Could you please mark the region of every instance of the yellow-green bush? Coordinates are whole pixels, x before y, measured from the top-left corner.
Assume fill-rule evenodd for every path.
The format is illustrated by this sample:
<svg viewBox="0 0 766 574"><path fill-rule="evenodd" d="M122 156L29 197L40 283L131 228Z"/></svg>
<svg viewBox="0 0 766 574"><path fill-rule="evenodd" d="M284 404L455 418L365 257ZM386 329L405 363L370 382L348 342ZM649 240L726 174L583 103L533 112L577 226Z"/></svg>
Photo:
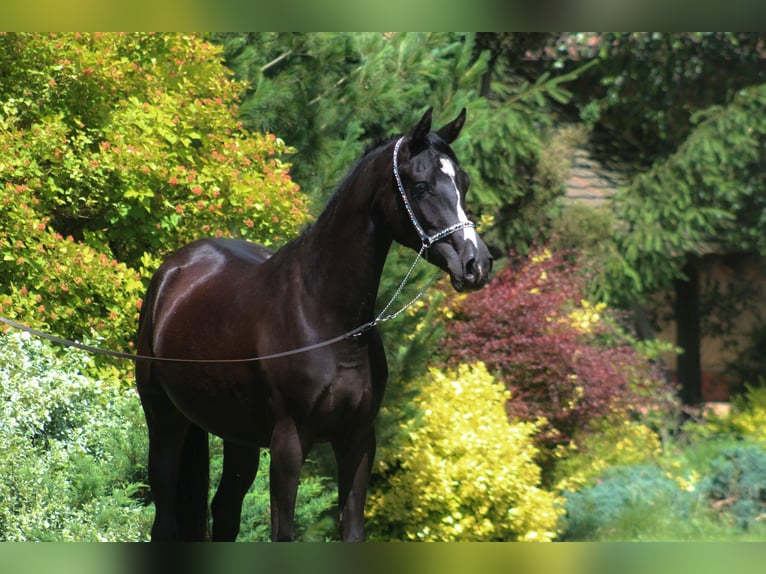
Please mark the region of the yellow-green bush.
<svg viewBox="0 0 766 574"><path fill-rule="evenodd" d="M738 436L753 439L760 442L766 443L766 387L746 385L746 391L743 395L737 396L733 399L731 412L724 416L717 416L711 415L706 430L713 433L732 433Z"/></svg>
<svg viewBox="0 0 766 574"><path fill-rule="evenodd" d="M555 537L560 510L555 496L539 487L540 470L534 461L537 450L531 439L538 425L531 423L509 423L505 408L509 392L490 375L483 364L461 366L457 372L445 372L431 368L426 380L413 382L421 391L415 400L418 415L404 423L399 442L387 446L380 454L368 507L368 527L371 538L434 541L550 540Z"/></svg>
<svg viewBox="0 0 766 574"><path fill-rule="evenodd" d="M100 339L104 345L127 351L135 332L140 300L149 277L168 253L191 241L206 236L236 236L268 245L283 243L308 219L308 206L283 159L292 150L274 135L248 133L237 120L239 85L222 64L221 50L195 34L106 33L25 34L0 32L0 278L0 314L75 339Z"/></svg>
<svg viewBox="0 0 766 574"><path fill-rule="evenodd" d="M593 422L589 429L583 429L573 437L572 441L566 445L559 445L554 451L556 462L554 484L556 492L577 491L590 486L610 467L646 464L657 458L661 453L660 437L644 423L617 418L607 419Z"/></svg>

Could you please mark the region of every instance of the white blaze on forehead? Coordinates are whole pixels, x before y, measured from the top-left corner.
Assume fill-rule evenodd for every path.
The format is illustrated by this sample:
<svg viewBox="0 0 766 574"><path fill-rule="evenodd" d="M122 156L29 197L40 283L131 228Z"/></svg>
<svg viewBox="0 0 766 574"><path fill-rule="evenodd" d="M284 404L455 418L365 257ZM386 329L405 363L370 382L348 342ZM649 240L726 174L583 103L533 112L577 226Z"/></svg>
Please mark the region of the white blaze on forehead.
<svg viewBox="0 0 766 574"><path fill-rule="evenodd" d="M440 159L442 172L446 174L452 182L456 199L456 214L460 223L466 223L470 221L462 208L460 192L455 179L456 173L455 166L449 158L443 157ZM467 226L462 229L464 240L473 243L474 247L478 247L476 232L473 227Z"/></svg>

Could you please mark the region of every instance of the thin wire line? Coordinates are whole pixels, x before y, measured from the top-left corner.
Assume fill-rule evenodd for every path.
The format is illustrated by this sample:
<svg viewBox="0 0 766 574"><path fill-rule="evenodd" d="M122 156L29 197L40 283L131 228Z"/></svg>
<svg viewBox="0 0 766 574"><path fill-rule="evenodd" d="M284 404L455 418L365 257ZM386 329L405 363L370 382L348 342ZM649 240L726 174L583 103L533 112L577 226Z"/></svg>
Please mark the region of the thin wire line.
<svg viewBox="0 0 766 574"><path fill-rule="evenodd" d="M261 356L236 359L187 359L141 355L101 348L56 336L28 326L0 315L0 322L22 331L46 340L65 346L77 348L94 354L135 361L145 361L161 363L190 364L228 364L247 363L279 358L295 355L322 348L353 337L357 337L381 323L394 319L416 302L433 283L433 280L402 308L391 314L383 316L403 290L422 254L423 247L413 263L392 297L375 319L338 336L313 344L298 348Z"/></svg>

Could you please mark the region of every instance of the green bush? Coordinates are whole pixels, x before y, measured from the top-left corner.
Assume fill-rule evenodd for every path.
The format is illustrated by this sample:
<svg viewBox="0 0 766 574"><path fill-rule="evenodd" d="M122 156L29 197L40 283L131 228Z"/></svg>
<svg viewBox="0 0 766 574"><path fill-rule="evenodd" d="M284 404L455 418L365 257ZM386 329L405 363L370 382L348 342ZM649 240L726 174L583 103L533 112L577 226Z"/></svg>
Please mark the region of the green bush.
<svg viewBox="0 0 766 574"><path fill-rule="evenodd" d="M79 352L55 353L46 343L11 332L0 336L0 449L0 540L7 541L133 541L147 539L151 515L143 500L146 471L144 464L146 448L145 432L138 400L134 392L121 389L117 380L101 380L83 375L94 366Z"/></svg>
<svg viewBox="0 0 766 574"><path fill-rule="evenodd" d="M766 386L761 385L757 386L746 384L744 394L735 396L732 400L730 412L722 416L711 415L703 430L715 434L727 433L737 437L766 444Z"/></svg>
<svg viewBox="0 0 766 574"><path fill-rule="evenodd" d="M267 244L281 243L308 219L308 207L282 158L292 150L273 135L247 133L236 119L239 84L231 80L221 60L219 49L193 34L42 34L0 33L0 276L0 313L72 338L83 339L97 331L106 344L127 350L135 332L137 314L146 281L165 255L188 242L205 236L237 236Z"/></svg>
<svg viewBox="0 0 766 574"><path fill-rule="evenodd" d="M579 492L565 493L566 516L561 539L569 541L649 540L660 540L672 534L673 525L679 525L689 520L695 507L697 495L684 489L658 466L633 466L613 467L606 470L596 484Z"/></svg>
<svg viewBox="0 0 766 574"><path fill-rule="evenodd" d="M701 489L713 502L718 510L729 515L736 527L742 530L748 530L766 517L766 452L761 445L740 445L725 449L712 461L708 474L702 482Z"/></svg>
<svg viewBox="0 0 766 574"><path fill-rule="evenodd" d="M48 344L27 335L12 332L0 335L0 466L0 541L147 541L154 513L147 481L146 459L147 443L144 419L136 392L124 389L114 370L95 367L90 358L78 350L59 352ZM297 533L302 540L322 540L336 536L336 520L331 516L336 504L335 484L327 478L308 476L300 484L296 513ZM261 454L261 469L243 504L241 541L266 541L270 534L268 452ZM213 438L211 454L211 497L218 482L222 466L221 441Z"/></svg>
<svg viewBox="0 0 766 574"><path fill-rule="evenodd" d="M555 464L553 482L556 491L575 491L593 485L606 469L615 466L629 466L656 462L662 450L659 436L648 426L639 422L612 417L592 422L589 428L576 433L572 441L567 445L559 445L554 449Z"/></svg>

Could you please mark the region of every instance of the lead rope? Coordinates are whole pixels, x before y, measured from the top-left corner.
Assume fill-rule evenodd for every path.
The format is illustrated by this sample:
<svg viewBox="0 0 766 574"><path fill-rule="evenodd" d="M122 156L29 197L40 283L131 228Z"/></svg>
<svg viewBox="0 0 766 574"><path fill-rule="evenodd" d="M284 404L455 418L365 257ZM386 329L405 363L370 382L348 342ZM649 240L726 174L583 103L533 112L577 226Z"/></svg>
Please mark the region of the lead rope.
<svg viewBox="0 0 766 574"><path fill-rule="evenodd" d="M393 171L396 183L409 217L421 240L422 245L415 259L391 298L374 320L364 324L338 336L318 343L286 351L255 357L236 359L187 359L147 356L105 349L66 339L38 330L1 316L0 322L17 329L43 339L62 345L77 348L94 354L135 361L147 361L160 363L191 364L230 364L254 362L285 357L306 352L328 346L353 337L358 337L378 325L396 318L416 303L434 282L436 278L432 278L424 288L407 303L398 310L387 315L385 314L404 289L418 262L429 247L437 241L465 227L476 227L472 221L459 222L431 236L427 234L418 221L407 197L398 169L398 150L406 137L402 136L396 142L393 153Z"/></svg>
<svg viewBox="0 0 766 574"><path fill-rule="evenodd" d="M426 245L423 245L417 255L415 259L388 303L386 305L371 324L372 326L395 318L415 304L435 281L435 277L431 279L423 289L411 300L405 305L397 311L389 315L385 316L384 315L402 291L404 287L426 249Z"/></svg>
<svg viewBox="0 0 766 574"><path fill-rule="evenodd" d="M424 252L429 244L424 240L421 248L405 276L389 301L375 319L341 335L318 343L286 351L255 357L236 359L184 359L141 355L101 348L56 336L20 323L0 315L0 322L26 333L65 346L76 348L93 354L134 361L146 361L160 363L189 364L227 364L248 363L290 356L325 347L353 337L358 337L380 324L396 318L415 303L433 283L433 278L416 296L400 309L388 315L386 313L396 299L400 295ZM397 140L394 152L394 172L397 183L405 200L405 204L408 212L421 237L426 237L416 220L403 191L401 180L398 173L397 158L399 146L404 138Z"/></svg>
<svg viewBox="0 0 766 574"><path fill-rule="evenodd" d="M145 361L161 363L190 364L226 364L247 363L285 357L325 347L353 337L358 337L380 324L396 318L415 303L433 283L435 279L431 280L414 298L396 312L384 315L402 291L412 273L424 250L422 247L404 278L387 304L374 320L364 324L336 337L310 345L286 351L255 357L236 359L187 359L160 357L141 355L105 349L66 339L38 330L0 315L0 322L21 331L58 344L83 350L94 354L135 361Z"/></svg>

